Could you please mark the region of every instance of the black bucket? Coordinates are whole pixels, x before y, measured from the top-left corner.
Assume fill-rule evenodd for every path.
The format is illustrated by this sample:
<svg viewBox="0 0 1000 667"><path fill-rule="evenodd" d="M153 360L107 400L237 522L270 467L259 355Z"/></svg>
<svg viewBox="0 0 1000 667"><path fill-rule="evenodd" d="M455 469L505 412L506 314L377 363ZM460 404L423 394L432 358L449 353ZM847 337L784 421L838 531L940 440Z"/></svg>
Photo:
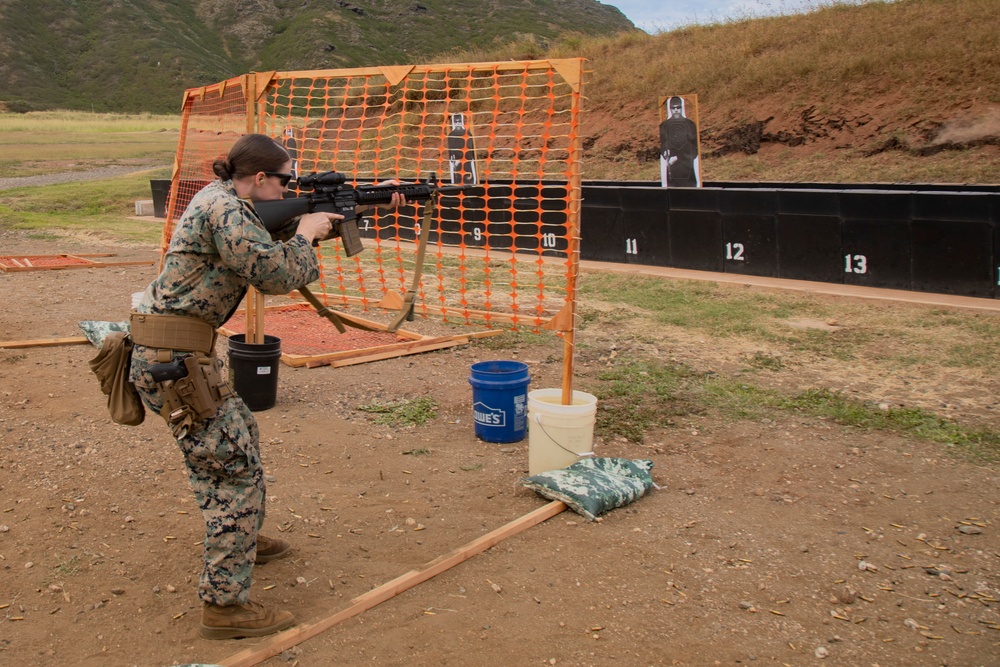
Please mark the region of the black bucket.
<svg viewBox="0 0 1000 667"><path fill-rule="evenodd" d="M154 216L158 218L165 218L167 205L169 200L169 195L172 181L163 179L165 180L150 180L151 189L153 204Z"/></svg>
<svg viewBox="0 0 1000 667"><path fill-rule="evenodd" d="M265 343L259 344L245 343L245 334L238 334L229 337L229 383L251 411L260 411L272 408L276 401L278 378L278 367L281 355L280 338L268 335L264 336Z"/></svg>

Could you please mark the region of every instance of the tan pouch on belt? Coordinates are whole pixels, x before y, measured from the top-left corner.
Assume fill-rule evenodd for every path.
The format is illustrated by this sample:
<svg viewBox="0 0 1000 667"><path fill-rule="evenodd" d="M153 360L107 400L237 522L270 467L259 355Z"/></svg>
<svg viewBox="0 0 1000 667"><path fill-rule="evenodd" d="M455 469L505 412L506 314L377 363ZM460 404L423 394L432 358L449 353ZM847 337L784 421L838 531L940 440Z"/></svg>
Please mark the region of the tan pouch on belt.
<svg viewBox="0 0 1000 667"><path fill-rule="evenodd" d="M134 386L129 380L132 344L128 335L123 332L112 332L105 339L98 355L89 362L90 369L99 379L102 392L107 395L107 404L111 418L117 423L125 425L139 425L144 421L145 408Z"/></svg>

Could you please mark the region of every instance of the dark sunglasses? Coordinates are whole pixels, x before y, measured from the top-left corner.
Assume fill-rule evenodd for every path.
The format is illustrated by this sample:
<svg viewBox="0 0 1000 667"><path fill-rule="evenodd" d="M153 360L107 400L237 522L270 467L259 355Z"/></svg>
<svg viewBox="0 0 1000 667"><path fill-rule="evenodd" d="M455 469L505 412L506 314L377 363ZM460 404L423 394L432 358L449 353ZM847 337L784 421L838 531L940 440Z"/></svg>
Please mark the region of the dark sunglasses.
<svg viewBox="0 0 1000 667"><path fill-rule="evenodd" d="M265 175L274 177L278 179L281 186L287 186L292 179L294 175L287 173L264 171Z"/></svg>

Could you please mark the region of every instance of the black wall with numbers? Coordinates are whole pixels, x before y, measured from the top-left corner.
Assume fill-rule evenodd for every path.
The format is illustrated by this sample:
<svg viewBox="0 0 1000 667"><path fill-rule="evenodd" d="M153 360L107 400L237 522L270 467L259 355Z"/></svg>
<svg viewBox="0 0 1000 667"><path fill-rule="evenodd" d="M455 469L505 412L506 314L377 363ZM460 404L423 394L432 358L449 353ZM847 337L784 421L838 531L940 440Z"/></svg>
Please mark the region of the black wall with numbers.
<svg viewBox="0 0 1000 667"><path fill-rule="evenodd" d="M635 182L585 182L581 218L581 259L606 261L991 298L1000 298L1000 186L979 186L894 184L886 185L709 183L701 189L662 189L657 183Z"/></svg>
<svg viewBox="0 0 1000 667"><path fill-rule="evenodd" d="M666 267L1000 299L1000 186L977 186L905 184L753 183L706 183L706 187L665 189L651 181L584 181L580 222L580 258L585 260ZM564 257L566 248L565 182L482 183L457 197L441 197L439 204L441 221L430 233L431 243L533 251ZM383 218L377 226L361 220L362 237L412 241L418 237L418 207L401 209Z"/></svg>
<svg viewBox="0 0 1000 667"><path fill-rule="evenodd" d="M566 230L568 217L565 204L566 183L532 182L494 182L470 187L459 195L440 195L432 220L441 219L429 232L427 243L481 248L535 251L544 255L565 256L568 245ZM362 214L358 220L361 237L395 241L414 241L419 239L424 208L422 202L386 212L377 219Z"/></svg>

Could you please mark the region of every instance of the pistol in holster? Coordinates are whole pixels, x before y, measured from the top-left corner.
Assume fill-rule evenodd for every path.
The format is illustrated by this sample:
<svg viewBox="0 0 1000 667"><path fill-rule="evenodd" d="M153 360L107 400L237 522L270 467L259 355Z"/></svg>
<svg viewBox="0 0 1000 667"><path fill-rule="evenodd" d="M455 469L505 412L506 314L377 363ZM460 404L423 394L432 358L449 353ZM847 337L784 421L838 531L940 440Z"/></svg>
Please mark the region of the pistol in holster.
<svg viewBox="0 0 1000 667"><path fill-rule="evenodd" d="M193 432L201 422L215 414L225 400L234 395L228 384L223 381L215 357L200 357L192 354L177 358L170 362L150 366L149 371L164 400L164 405L160 413L167 422L176 438L180 439Z"/></svg>

